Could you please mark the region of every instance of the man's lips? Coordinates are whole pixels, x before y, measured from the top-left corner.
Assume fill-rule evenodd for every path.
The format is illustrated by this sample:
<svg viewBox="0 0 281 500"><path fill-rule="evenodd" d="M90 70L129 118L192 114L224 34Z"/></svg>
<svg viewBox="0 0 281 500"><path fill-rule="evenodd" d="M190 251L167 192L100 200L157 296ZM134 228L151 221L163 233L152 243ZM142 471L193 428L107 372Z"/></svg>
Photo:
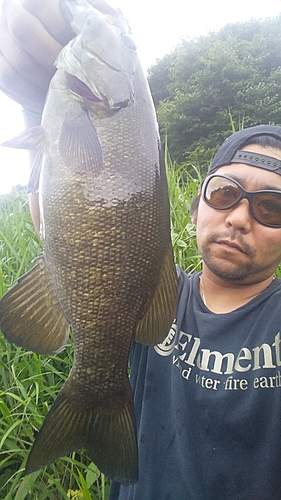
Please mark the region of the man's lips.
<svg viewBox="0 0 281 500"><path fill-rule="evenodd" d="M223 248L230 251L246 253L242 248L242 247L237 244L237 243L227 240L219 240L215 242L218 244Z"/></svg>

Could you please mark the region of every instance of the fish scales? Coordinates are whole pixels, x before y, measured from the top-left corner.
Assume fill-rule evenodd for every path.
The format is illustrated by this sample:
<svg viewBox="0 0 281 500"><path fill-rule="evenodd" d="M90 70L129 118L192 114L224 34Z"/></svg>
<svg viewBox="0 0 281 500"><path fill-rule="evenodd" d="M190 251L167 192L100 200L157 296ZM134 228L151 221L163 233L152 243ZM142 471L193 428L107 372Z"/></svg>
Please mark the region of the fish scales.
<svg viewBox="0 0 281 500"><path fill-rule="evenodd" d="M127 374L129 350L133 338L145 344L155 344L163 340L167 334L175 312L177 297L177 283L170 238L168 193L155 113L147 82L136 55L133 42L123 37L130 35L129 27L118 11L103 14L96 10L94 0L85 14L85 24L81 27L81 8L76 22L76 0L64 2L72 17L72 27L77 30L77 37L62 52L58 60L58 70L51 83L40 128L23 134L9 144L18 147L30 147L30 142L39 143L44 152L39 186L44 254L38 257L35 267L16 284L2 299L0 305L0 326L7 339L26 348L45 353L58 352L65 344L70 324L73 332L74 362L68 378L47 416L31 450L26 467L27 474L62 456L84 447L103 473L126 485L138 480L136 432L132 393ZM93 28L90 32L91 23L115 43L116 69L100 61L100 43L95 42ZM29 293L36 280L39 306L34 306ZM102 54L108 54L110 47L102 47ZM22 334L21 323L25 325L26 334ZM102 2L104 12L106 4Z"/></svg>

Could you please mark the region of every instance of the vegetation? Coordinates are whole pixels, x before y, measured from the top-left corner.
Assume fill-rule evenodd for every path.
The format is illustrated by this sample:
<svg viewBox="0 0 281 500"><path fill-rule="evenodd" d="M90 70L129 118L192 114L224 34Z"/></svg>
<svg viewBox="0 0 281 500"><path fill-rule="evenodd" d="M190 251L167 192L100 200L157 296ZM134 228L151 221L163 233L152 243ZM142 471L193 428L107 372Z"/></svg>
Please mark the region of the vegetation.
<svg viewBox="0 0 281 500"><path fill-rule="evenodd" d="M198 193L202 178L200 168L190 164L185 163L179 166L171 159L166 149L166 155L165 162L167 166L167 173L170 199L171 221L171 235L174 252L175 260L186 272L189 272L200 269L201 261L201 257L198 251L196 243L196 233L194 224L192 223L190 213L191 205Z"/></svg>
<svg viewBox="0 0 281 500"><path fill-rule="evenodd" d="M281 124L280 100L281 96L281 15L274 19L256 20L228 25L218 32L195 39L183 41L173 52L157 62L149 71L149 81L157 111L162 134L169 137L169 150L173 158L182 161L198 162L205 171L216 149L231 132L229 117L230 111L236 129L263 123Z"/></svg>

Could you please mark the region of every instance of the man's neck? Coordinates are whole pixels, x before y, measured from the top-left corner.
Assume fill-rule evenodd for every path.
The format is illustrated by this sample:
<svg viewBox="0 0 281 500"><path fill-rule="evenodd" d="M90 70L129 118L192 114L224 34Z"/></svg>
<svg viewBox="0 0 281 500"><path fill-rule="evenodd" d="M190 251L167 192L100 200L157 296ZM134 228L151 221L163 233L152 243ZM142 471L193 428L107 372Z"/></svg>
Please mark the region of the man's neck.
<svg viewBox="0 0 281 500"><path fill-rule="evenodd" d="M247 285L235 284L219 278L214 275L208 268L204 267L202 275L200 277L200 295L207 308L214 313L221 314L231 312L244 305L260 294L264 289L268 287L274 278L273 274L261 282Z"/></svg>

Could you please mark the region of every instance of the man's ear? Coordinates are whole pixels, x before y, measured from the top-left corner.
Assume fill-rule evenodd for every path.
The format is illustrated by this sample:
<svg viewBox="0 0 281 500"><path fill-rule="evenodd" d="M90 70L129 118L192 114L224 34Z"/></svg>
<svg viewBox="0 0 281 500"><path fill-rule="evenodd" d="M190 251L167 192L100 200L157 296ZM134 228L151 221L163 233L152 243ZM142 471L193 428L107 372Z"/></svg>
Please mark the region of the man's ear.
<svg viewBox="0 0 281 500"><path fill-rule="evenodd" d="M198 207L197 207L191 216L191 222L196 225L197 223Z"/></svg>
<svg viewBox="0 0 281 500"><path fill-rule="evenodd" d="M194 200L191 207L191 222L196 225L197 224L198 210L200 200L201 196L201 187L198 192L198 194Z"/></svg>

